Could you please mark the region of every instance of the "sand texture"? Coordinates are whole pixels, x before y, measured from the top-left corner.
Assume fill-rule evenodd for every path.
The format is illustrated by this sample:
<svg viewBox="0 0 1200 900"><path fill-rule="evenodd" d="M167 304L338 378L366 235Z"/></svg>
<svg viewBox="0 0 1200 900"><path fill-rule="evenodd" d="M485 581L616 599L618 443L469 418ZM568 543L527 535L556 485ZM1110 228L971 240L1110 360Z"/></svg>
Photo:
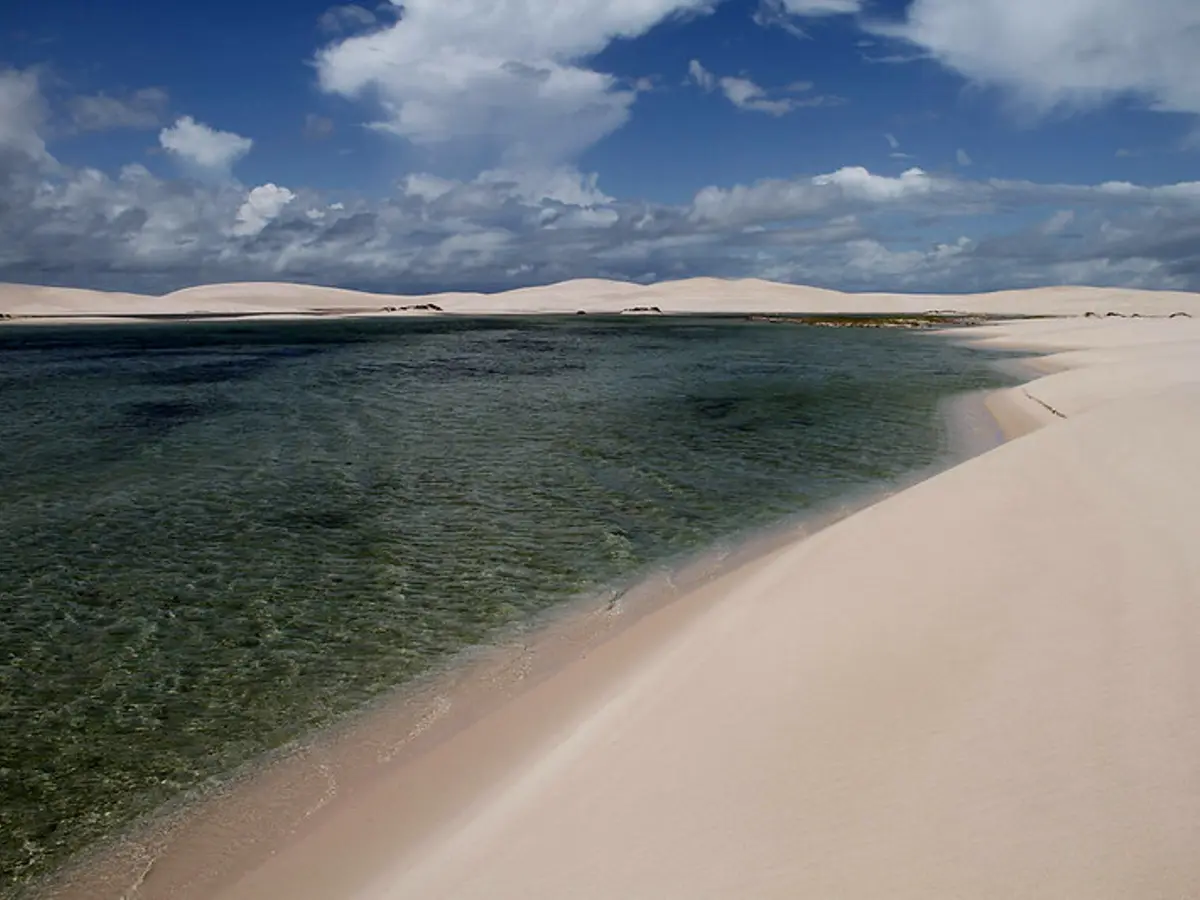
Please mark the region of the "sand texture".
<svg viewBox="0 0 1200 900"><path fill-rule="evenodd" d="M1200 895L1200 675L1196 665L1200 625L1200 554L1195 552L1200 491L1177 478L1200 457L1200 390L1185 390L1121 406L1033 436L835 526L746 578L718 607L525 764L489 798L358 896L375 898L688 897L1183 897Z"/></svg>

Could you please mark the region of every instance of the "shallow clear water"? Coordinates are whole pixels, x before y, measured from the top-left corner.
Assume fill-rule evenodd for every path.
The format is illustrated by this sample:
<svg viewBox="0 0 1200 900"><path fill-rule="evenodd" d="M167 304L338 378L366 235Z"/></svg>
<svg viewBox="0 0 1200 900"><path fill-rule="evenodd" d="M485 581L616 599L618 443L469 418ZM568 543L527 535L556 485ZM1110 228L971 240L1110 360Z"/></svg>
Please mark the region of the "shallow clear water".
<svg viewBox="0 0 1200 900"><path fill-rule="evenodd" d="M999 383L983 357L936 338L892 331L812 328L704 320L537 320L357 321L4 329L0 341L0 896L179 793L353 710L499 628L736 532L763 525L930 464L945 445L936 406L949 394Z"/></svg>

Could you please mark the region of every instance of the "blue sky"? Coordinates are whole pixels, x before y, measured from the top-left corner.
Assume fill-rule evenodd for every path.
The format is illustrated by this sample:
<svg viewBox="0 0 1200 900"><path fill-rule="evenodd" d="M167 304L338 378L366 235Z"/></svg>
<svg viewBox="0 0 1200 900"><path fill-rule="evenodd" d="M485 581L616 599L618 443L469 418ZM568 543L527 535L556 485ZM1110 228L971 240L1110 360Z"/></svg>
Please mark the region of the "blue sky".
<svg viewBox="0 0 1200 900"><path fill-rule="evenodd" d="M9 4L0 13L0 279L156 292L210 280L292 280L401 291L495 289L575 277L657 280L697 275L754 276L850 289L959 291L1071 282L1200 290L1200 2L1181 0L422 0L331 5L326 1L217 0L203 5L63 0Z"/></svg>

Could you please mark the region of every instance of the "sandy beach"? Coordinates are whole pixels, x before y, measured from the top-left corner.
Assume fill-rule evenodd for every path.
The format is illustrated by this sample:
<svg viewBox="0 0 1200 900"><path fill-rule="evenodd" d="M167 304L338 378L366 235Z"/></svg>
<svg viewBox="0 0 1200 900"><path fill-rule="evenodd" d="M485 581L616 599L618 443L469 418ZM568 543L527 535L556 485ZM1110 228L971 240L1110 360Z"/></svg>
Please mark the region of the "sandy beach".
<svg viewBox="0 0 1200 900"><path fill-rule="evenodd" d="M20 317L360 310L432 302L446 312L618 312L644 305L670 312L899 313L935 310L1060 317L983 326L934 338L1029 351L1043 376L988 399L1010 440L996 449L694 586L623 624L562 641L538 670L481 679L491 688L453 708L435 702L354 751L374 769L342 758L340 782L316 749L308 772L326 773L331 800L297 814L282 781L256 788L291 812L285 826L251 803L194 825L191 847L234 846L231 834L267 836L200 864L174 850L142 861L135 891L115 877L109 888L65 886L51 896L265 898L679 898L912 897L1176 898L1200 895L1200 555L1194 547L1200 523L1200 323L1200 295L1070 288L952 297L856 295L762 283L697 281L651 287L588 281L486 297L390 298L291 286L215 285L153 299L24 288L0 288L0 311ZM512 673L508 657L489 672Z"/></svg>

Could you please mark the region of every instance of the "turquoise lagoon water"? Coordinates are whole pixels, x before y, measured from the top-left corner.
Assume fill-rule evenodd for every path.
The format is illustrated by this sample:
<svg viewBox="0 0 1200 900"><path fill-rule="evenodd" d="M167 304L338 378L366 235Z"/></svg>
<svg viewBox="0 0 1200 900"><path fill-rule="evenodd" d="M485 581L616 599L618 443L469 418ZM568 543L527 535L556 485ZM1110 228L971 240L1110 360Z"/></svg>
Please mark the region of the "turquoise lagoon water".
<svg viewBox="0 0 1200 900"><path fill-rule="evenodd" d="M982 356L930 336L870 329L835 329L696 319L379 320L0 329L0 895L6 895L171 799L362 707L460 650L573 597L630 579L644 569L928 466L947 446L938 406L949 395L1000 383Z"/></svg>

